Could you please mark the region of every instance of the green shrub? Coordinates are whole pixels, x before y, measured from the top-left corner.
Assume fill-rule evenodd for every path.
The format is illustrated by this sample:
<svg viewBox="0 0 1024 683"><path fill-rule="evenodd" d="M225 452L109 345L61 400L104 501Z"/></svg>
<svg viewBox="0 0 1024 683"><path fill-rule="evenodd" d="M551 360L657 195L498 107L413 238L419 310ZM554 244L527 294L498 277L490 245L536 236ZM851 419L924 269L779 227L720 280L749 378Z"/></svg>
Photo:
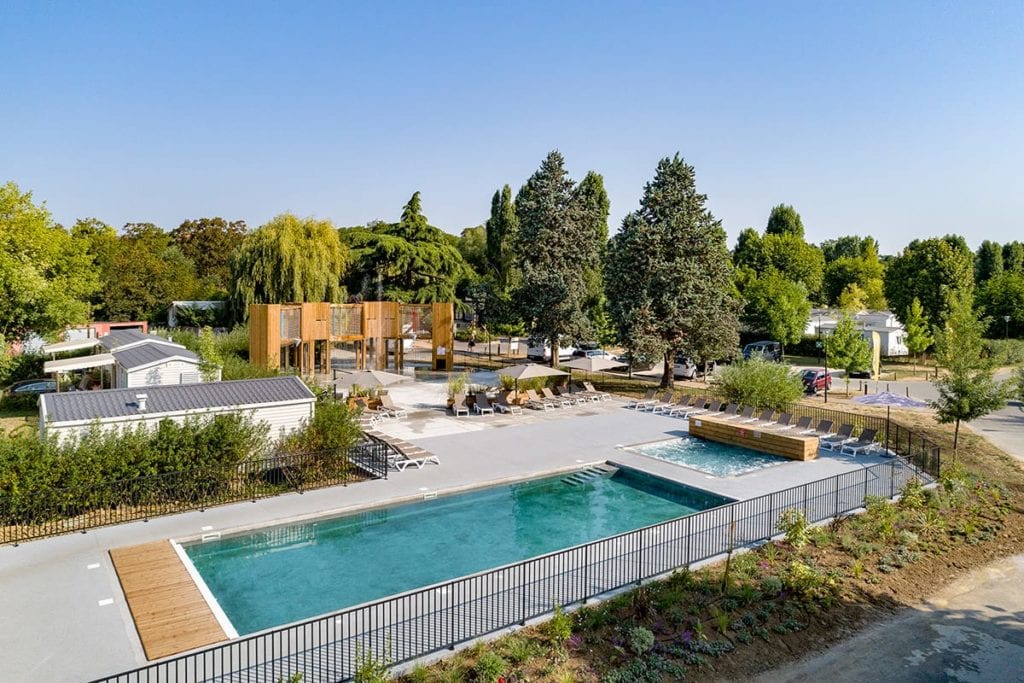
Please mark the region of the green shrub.
<svg viewBox="0 0 1024 683"><path fill-rule="evenodd" d="M492 650L487 650L482 653L478 659L473 669L475 675L477 680L487 683L493 683L499 679L508 670L508 664L506 660Z"/></svg>
<svg viewBox="0 0 1024 683"><path fill-rule="evenodd" d="M655 642L655 637L652 631L642 626L632 626L625 629L625 639L628 649L637 655L642 655L653 649Z"/></svg>
<svg viewBox="0 0 1024 683"><path fill-rule="evenodd" d="M560 646L566 642L572 635L572 620L571 616L567 614L561 606L556 603L554 607L554 614L546 624L544 630L547 636L556 646Z"/></svg>
<svg viewBox="0 0 1024 683"><path fill-rule="evenodd" d="M778 530L784 533L787 542L795 548L803 547L811 538L810 531L811 527L803 512L793 508L781 512L777 525Z"/></svg>
<svg viewBox="0 0 1024 683"><path fill-rule="evenodd" d="M909 509L918 509L924 506L926 501L926 497L925 490L921 481L915 477L906 482L900 491L900 496L899 505L904 508Z"/></svg>
<svg viewBox="0 0 1024 683"><path fill-rule="evenodd" d="M778 410L799 399L803 393L803 386L799 376L791 372L789 366L767 361L760 357L754 357L748 360L741 361L722 367L712 380L720 395L732 403L754 406L759 409L771 408Z"/></svg>
<svg viewBox="0 0 1024 683"><path fill-rule="evenodd" d="M778 576L770 575L764 577L761 581L761 592L768 597L773 597L778 595L783 589L783 582Z"/></svg>
<svg viewBox="0 0 1024 683"><path fill-rule="evenodd" d="M370 649L365 649L357 644L356 651L356 669L353 679L354 683L385 683L390 680L389 669L392 663L388 655L376 656Z"/></svg>

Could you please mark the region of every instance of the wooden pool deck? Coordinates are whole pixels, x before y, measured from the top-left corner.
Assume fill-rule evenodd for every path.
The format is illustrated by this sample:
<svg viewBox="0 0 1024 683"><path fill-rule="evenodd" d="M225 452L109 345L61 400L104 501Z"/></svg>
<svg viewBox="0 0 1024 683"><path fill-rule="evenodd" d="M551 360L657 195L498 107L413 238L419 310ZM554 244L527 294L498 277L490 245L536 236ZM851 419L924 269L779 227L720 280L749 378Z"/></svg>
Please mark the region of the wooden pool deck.
<svg viewBox="0 0 1024 683"><path fill-rule="evenodd" d="M162 540L155 542L110 550L110 556L116 571L147 658L153 660L227 640L226 634L170 542Z"/></svg>
<svg viewBox="0 0 1024 683"><path fill-rule="evenodd" d="M743 423L739 418L729 419L722 417L697 415L688 417L690 434L709 440L747 448L752 450L801 461L813 460L818 457L819 441L817 436L801 434L792 430L775 430L751 423Z"/></svg>

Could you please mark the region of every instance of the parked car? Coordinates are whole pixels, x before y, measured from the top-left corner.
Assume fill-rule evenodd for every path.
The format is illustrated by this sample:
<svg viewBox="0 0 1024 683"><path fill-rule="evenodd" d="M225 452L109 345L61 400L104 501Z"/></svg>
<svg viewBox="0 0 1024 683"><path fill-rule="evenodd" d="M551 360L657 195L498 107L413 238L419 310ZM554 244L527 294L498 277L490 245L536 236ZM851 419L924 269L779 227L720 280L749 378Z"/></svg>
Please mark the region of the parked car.
<svg viewBox="0 0 1024 683"><path fill-rule="evenodd" d="M576 357L605 358L609 360L614 360L614 355L600 348L594 348L590 349L582 348L578 348L573 351L573 356Z"/></svg>
<svg viewBox="0 0 1024 683"><path fill-rule="evenodd" d="M678 378L687 379L694 379L715 371L716 366L716 361L710 361L706 363L696 364L692 358L681 356L677 356L674 361L674 376Z"/></svg>
<svg viewBox="0 0 1024 683"><path fill-rule="evenodd" d="M614 360L625 364L631 366L632 370L637 371L642 371L651 369L653 367L653 363L648 359L642 356L638 356L634 357L632 353L628 351L618 356L614 356Z"/></svg>
<svg viewBox="0 0 1024 683"><path fill-rule="evenodd" d="M858 370L852 371L848 373L850 378L859 379L872 379L872 372L869 368L865 370Z"/></svg>
<svg viewBox="0 0 1024 683"><path fill-rule="evenodd" d="M758 341L746 345L742 351L744 359L749 359L753 354L760 353L766 361L781 362L783 358L781 343L776 341Z"/></svg>
<svg viewBox="0 0 1024 683"><path fill-rule="evenodd" d="M13 397L37 395L56 392L57 388L57 384L55 380L51 379L42 378L40 379L32 379L19 381L12 384L5 389L5 395Z"/></svg>
<svg viewBox="0 0 1024 683"><path fill-rule="evenodd" d="M527 348L527 358L536 361L550 361L551 357L551 347L547 344L542 345L532 345ZM559 348L558 355L559 360L567 360L572 358L576 349L572 346Z"/></svg>
<svg viewBox="0 0 1024 683"><path fill-rule="evenodd" d="M802 380L806 393L811 394L816 394L823 390L831 388L831 374L822 369L806 369L802 375Z"/></svg>

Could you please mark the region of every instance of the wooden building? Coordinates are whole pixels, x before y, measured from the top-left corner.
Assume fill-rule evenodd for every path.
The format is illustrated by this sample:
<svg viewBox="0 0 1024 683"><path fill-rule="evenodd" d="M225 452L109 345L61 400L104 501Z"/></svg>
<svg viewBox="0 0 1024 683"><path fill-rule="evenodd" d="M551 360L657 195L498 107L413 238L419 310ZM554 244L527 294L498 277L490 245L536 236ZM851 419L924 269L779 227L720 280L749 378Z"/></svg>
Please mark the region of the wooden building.
<svg viewBox="0 0 1024 683"><path fill-rule="evenodd" d="M367 302L352 304L312 303L290 304L254 304L249 307L250 362L267 368L296 370L301 374L330 372L332 354L341 349L351 355L353 368L398 369L403 367L405 354L416 341L430 343L430 367L436 370L451 370L453 361L454 329L454 308L452 303L406 304L395 302Z"/></svg>

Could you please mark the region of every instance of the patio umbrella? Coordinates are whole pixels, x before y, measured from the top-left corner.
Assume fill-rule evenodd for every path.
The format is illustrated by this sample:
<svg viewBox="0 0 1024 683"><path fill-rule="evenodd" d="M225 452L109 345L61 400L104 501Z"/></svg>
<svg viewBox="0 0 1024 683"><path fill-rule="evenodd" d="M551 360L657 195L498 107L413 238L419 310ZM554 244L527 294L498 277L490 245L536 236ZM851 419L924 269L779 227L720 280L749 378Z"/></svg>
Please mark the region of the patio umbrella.
<svg viewBox="0 0 1024 683"><path fill-rule="evenodd" d="M887 410L887 425L890 418L891 407L895 406L901 408L918 409L928 407L928 403L890 392L880 392L875 394L871 394L855 397L852 401L866 405L871 405L886 406Z"/></svg>
<svg viewBox="0 0 1024 683"><path fill-rule="evenodd" d="M356 385L363 387L383 387L409 380L407 376L379 370L341 370L336 373L340 376L333 382L338 387L349 387Z"/></svg>
<svg viewBox="0 0 1024 683"><path fill-rule="evenodd" d="M579 369L588 372L596 372L613 368L626 366L628 364L603 357L580 357L563 365L570 369L570 392L572 392L571 373L571 369Z"/></svg>
<svg viewBox="0 0 1024 683"><path fill-rule="evenodd" d="M512 377L515 381L515 389L516 395L518 398L518 379L530 379L540 377L569 375L569 373L553 368L532 363L527 363L504 368L497 372L497 376Z"/></svg>

